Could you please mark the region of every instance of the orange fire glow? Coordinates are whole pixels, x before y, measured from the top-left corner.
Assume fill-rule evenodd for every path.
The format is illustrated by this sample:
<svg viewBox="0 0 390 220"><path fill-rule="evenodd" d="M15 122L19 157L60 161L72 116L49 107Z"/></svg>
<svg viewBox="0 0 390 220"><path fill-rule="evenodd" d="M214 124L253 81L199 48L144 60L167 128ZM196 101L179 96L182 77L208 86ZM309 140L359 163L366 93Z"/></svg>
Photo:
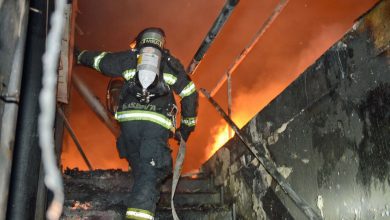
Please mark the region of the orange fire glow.
<svg viewBox="0 0 390 220"><path fill-rule="evenodd" d="M226 123L223 122L225 121L220 121L219 125L217 125L214 129L212 133L213 136L212 143L208 143L210 144L206 147L207 154L205 159L209 158L221 147L231 138L232 131Z"/></svg>
<svg viewBox="0 0 390 220"><path fill-rule="evenodd" d="M248 123L251 118L253 118L256 113L262 109L285 88L288 84L287 83L283 85L281 84L276 84L266 89L247 93L243 93L234 99L232 119L239 128L241 128ZM211 133L212 137L212 141L208 145L206 148L206 159L208 159L234 135L234 132L222 118L219 123L213 128Z"/></svg>
<svg viewBox="0 0 390 220"><path fill-rule="evenodd" d="M273 99L281 92L318 57L327 50L334 41L336 39L340 38L344 30L339 26L335 25L319 33L317 37L308 42L309 47L301 51L298 60L296 67L283 83L275 84L270 85L268 88L251 91L242 93L232 101L234 101L232 120L236 123L239 128L241 128ZM228 136L233 132L225 121L221 120L212 130L212 142L208 144L206 152L207 157L206 159L210 158L213 154L229 140L233 136Z"/></svg>
<svg viewBox="0 0 390 220"><path fill-rule="evenodd" d="M298 76L351 27L354 20L372 6L378 0L361 0L358 5L354 0L337 1L323 0L315 1L297 0L291 1L232 76L233 93L232 119L240 129L291 83ZM162 3L148 4L141 0L129 1L122 0L115 5L110 1L99 0L92 8L89 1L79 0L80 13L76 22L83 32L75 35L75 44L81 49L105 51L119 51L128 47L130 41L139 31L148 26L160 26L166 31L168 40L167 48L185 64L191 59L225 1L221 0L215 1L200 0L189 3L185 1L173 0ZM192 78L198 88L205 88L210 91L230 64L246 45L278 1L264 1L248 0L240 3L213 44ZM93 167L101 169L118 168L127 170L127 161L119 159L115 144L115 139L97 118L78 94L73 89L69 109L69 120ZM204 99L200 99L198 123L196 130L189 139L183 172L195 171L234 135L224 120L220 118L213 107ZM95 71L81 67L76 67L73 73L79 73L100 99L104 101L108 79ZM83 170L87 168L69 135L65 134L62 161L63 167L77 167ZM219 104L226 108L226 92L222 91L214 97ZM173 156L177 155L177 147L173 147ZM209 12L199 17L199 11ZM175 16L171 15L175 10Z"/></svg>

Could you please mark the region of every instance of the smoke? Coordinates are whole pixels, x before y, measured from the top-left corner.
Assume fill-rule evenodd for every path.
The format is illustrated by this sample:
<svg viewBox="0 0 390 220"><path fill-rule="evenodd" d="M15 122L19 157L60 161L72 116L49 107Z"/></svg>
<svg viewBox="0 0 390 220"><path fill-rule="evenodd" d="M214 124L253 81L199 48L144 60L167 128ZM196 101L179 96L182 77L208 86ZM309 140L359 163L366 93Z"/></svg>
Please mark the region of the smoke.
<svg viewBox="0 0 390 220"><path fill-rule="evenodd" d="M236 91L233 97L233 110L232 119L239 127L243 127L246 123L278 95L310 65L317 59L331 46L345 34L354 21L354 17L350 15L349 19L342 20L338 22L333 22L321 23L319 20L311 21L311 24L305 24L306 31L294 33L287 26L291 25L288 21L284 22L280 22L275 26L282 25L279 29L285 29L286 34L269 34L273 37L264 37L263 41L270 41L269 44L265 43L257 46L256 56L249 56L237 74L233 75L233 91ZM227 124L222 120L216 121L210 128L208 133L211 137L208 140L204 154L207 158L228 140ZM227 97L220 95L218 101L226 106ZM309 19L301 18L305 23L310 21ZM221 93L226 93L226 88L222 88ZM287 19L280 16L280 20ZM295 19L300 17L296 14ZM267 59L260 59L265 56ZM320 17L317 13L315 17ZM289 39L284 37L289 35Z"/></svg>
<svg viewBox="0 0 390 220"><path fill-rule="evenodd" d="M306 45L307 47L300 51L299 58L296 67L295 74L298 74L304 71L309 65L313 63L312 61L317 59L321 55L332 45L335 43L334 39L339 39L344 35L345 29L340 25L336 24L329 26L325 27L321 27L319 34L308 42ZM300 44L304 44L301 41Z"/></svg>
<svg viewBox="0 0 390 220"><path fill-rule="evenodd" d="M86 102L82 99L76 90L72 87L71 96L71 102L67 109L70 114L70 123L82 146L88 159L89 159L93 168L105 169L114 168L120 168L126 170L128 166L126 160L120 160L116 149L115 140L113 136L105 126L88 106ZM65 134L63 146L62 159L63 168L70 167L70 168L77 167L82 170L86 170L88 169L69 134L66 131ZM75 67L76 72L81 69L84 71L79 73L81 78L87 82L93 88L102 88L94 91L103 103L105 99L105 91L109 78L103 76L83 67Z"/></svg>
<svg viewBox="0 0 390 220"><path fill-rule="evenodd" d="M360 0L358 5L355 0L320 0L316 1L300 0L291 0L285 9L232 76L233 90L233 120L241 127L281 92L308 66L345 33L352 25L354 20L372 6L377 0ZM106 0L97 0L93 1L79 0L80 13L76 22L85 34L76 36L76 45L81 49L113 51L126 50L130 42L140 30L150 26L162 27L166 32L168 49L186 65L190 61L223 5L226 1L188 0L184 1L176 0L166 1L118 0L114 2ZM241 52L279 1L246 0L239 3L197 70L193 78L198 88L212 89L234 59ZM109 132L86 105L76 92L72 92L70 120L93 166L97 168L127 168L127 162L119 159L115 147L115 141ZM207 159L220 127L225 126L217 112L205 98L200 98L198 125L195 132L191 136L188 144L187 155L184 167L184 172L198 168ZM105 101L105 90L109 79L83 67L78 67L73 70L81 75L101 100ZM64 143L64 151L62 155L63 166L86 168L69 138ZM226 84L215 97L218 103L227 108Z"/></svg>

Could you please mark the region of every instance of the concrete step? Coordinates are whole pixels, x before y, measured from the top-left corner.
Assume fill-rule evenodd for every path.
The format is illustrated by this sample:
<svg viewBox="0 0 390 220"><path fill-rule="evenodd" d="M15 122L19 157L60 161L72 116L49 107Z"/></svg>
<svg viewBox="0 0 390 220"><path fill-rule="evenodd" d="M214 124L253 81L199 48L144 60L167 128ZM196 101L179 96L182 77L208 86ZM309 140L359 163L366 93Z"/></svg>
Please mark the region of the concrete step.
<svg viewBox="0 0 390 220"><path fill-rule="evenodd" d="M65 207L64 212L60 220L120 220L124 219L125 215L125 209L119 210L98 210L78 208L73 208ZM178 215L181 220L232 220L234 216L230 208L224 207L219 207L215 208L198 209L192 208L182 209L178 208L177 211ZM158 209L156 212L155 220L172 220L172 214L170 209Z"/></svg>
<svg viewBox="0 0 390 220"><path fill-rule="evenodd" d="M130 172L126 172L119 170L102 170L90 171L66 170L63 176L65 187L65 193L102 191L103 192L107 191L112 192L130 192L133 184L132 176ZM188 193L192 192L209 193L216 192L216 189L209 178L201 177L194 177L196 178L186 177L182 177L179 182L176 189L176 193ZM170 192L171 190L172 179L167 179L162 186L161 192L166 193Z"/></svg>
<svg viewBox="0 0 390 220"><path fill-rule="evenodd" d="M177 193L213 193L217 192L217 190L210 179L208 178L201 178L181 177L179 181L176 190ZM172 183L172 179L168 179L163 185L161 191L163 193L167 193L171 192Z"/></svg>
<svg viewBox="0 0 390 220"><path fill-rule="evenodd" d="M175 207L200 207L205 206L218 205L222 204L221 197L219 193L176 193L174 199ZM159 207L170 207L171 195L170 193L162 193L158 204Z"/></svg>
<svg viewBox="0 0 390 220"><path fill-rule="evenodd" d="M95 209L99 210L103 210L113 206L120 206L126 204L126 202L131 200L130 194L128 193L125 194L121 192L100 192L91 194L90 192L84 192L80 193L78 192L76 193L67 193L66 195L65 206L69 207L73 207L77 203L88 204ZM174 198L175 206L178 207L186 207L190 208L193 207L216 206L222 204L221 197L219 193L177 193ZM170 201L171 193L162 193L159 201L158 206L163 207L170 207Z"/></svg>
<svg viewBox="0 0 390 220"><path fill-rule="evenodd" d="M64 202L64 207L67 207L72 210L81 210L85 209L94 210L108 210L112 209L117 210L125 210L126 208L124 197L111 197L106 195L102 196L103 195L98 195L98 196L91 199L79 199L75 200L67 198Z"/></svg>
<svg viewBox="0 0 390 220"><path fill-rule="evenodd" d="M67 170L64 174L65 196L66 197L63 217L61 219L65 220L82 219L123 219L123 216L127 209L125 201L131 200L130 193L133 183L131 173L118 170L97 170L92 172L73 170ZM192 177L182 177L178 184L175 197L175 206L181 219L231 219L231 214L229 209L223 207L219 190L215 187L210 179L202 176L196 176ZM171 180L168 179L162 187L161 192L161 196L158 205L158 210L156 219L172 219L170 207L171 185Z"/></svg>
<svg viewBox="0 0 390 220"><path fill-rule="evenodd" d="M113 210L98 211L96 210L72 210L65 208L63 214L60 219L61 220L121 220L125 219L123 214Z"/></svg>
<svg viewBox="0 0 390 220"><path fill-rule="evenodd" d="M224 207L218 207L220 208L206 209L176 209L178 215L181 220L233 220L233 215L232 210ZM155 220L171 220L173 219L172 214L170 209L166 209L164 210L157 210Z"/></svg>

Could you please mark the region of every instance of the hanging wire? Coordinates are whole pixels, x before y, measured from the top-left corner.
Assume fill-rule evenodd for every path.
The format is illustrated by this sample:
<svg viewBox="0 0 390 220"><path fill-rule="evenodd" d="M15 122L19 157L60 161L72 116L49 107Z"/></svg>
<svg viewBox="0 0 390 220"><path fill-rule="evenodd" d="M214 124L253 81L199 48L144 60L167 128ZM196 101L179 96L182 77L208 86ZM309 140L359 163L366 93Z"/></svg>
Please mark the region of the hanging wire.
<svg viewBox="0 0 390 220"><path fill-rule="evenodd" d="M56 220L60 218L62 212L64 199L63 185L61 173L57 166L56 157L54 150L54 136L53 132L56 104L57 73L57 69L61 42L62 35L65 22L64 14L65 12L66 0L55 0L55 10L51 18L51 28L48 35L46 45L46 50L43 56L43 75L42 82L43 86L39 97L39 101L41 110L38 121L39 141L42 152L42 159L44 167L45 175L44 181L47 188L53 192L54 196L52 201L48 208L46 215L47 219L52 220Z"/></svg>

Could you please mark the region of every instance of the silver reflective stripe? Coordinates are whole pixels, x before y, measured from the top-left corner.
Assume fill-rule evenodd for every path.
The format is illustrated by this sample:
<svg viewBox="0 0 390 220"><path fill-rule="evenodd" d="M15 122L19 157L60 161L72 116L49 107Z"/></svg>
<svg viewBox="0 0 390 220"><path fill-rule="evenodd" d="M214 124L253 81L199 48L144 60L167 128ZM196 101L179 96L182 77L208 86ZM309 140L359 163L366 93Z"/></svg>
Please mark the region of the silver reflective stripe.
<svg viewBox="0 0 390 220"><path fill-rule="evenodd" d="M99 67L101 59L108 53L106 52L102 52L102 53L94 58L94 60L93 67L98 71L100 71L100 67Z"/></svg>
<svg viewBox="0 0 390 220"><path fill-rule="evenodd" d="M86 52L86 50L83 50L77 57L77 63L80 64L80 61L82 54Z"/></svg>
<svg viewBox="0 0 390 220"><path fill-rule="evenodd" d="M139 211L131 210L127 210L126 215L127 218L134 217L137 219L141 219L152 220L155 218L153 216L147 213Z"/></svg>
<svg viewBox="0 0 390 220"><path fill-rule="evenodd" d="M195 86L193 82L191 82L181 91L182 92L178 95L183 98L190 95L196 91L196 90Z"/></svg>
<svg viewBox="0 0 390 220"><path fill-rule="evenodd" d="M196 117L192 117L190 118L182 118L181 121L182 123L190 127L193 126L197 125L196 124Z"/></svg>
<svg viewBox="0 0 390 220"><path fill-rule="evenodd" d="M136 70L134 69L127 69L129 70L125 70L122 74L122 75L126 80L130 80L131 79L135 76L136 72Z"/></svg>
<svg viewBox="0 0 390 220"><path fill-rule="evenodd" d="M177 79L177 77L169 73L164 73L163 76L164 80L168 85L172 85L176 83Z"/></svg>
<svg viewBox="0 0 390 220"><path fill-rule="evenodd" d="M143 120L153 122L162 126L168 129L172 129L173 127L172 121L167 117L161 114L153 112L148 111L136 110L132 110L128 111L116 112L115 118L120 122L138 120Z"/></svg>

